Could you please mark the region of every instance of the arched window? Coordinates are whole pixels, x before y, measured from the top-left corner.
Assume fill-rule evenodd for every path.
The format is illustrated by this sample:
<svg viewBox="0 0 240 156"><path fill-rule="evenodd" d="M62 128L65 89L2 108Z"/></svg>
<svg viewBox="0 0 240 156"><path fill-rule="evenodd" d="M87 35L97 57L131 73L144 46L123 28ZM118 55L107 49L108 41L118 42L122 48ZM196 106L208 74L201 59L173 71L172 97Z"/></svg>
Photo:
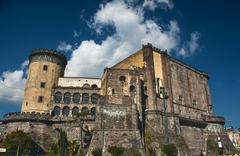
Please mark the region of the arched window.
<svg viewBox="0 0 240 156"><path fill-rule="evenodd" d="M135 87L136 86L132 85L130 87L130 92L134 92L135 91Z"/></svg>
<svg viewBox="0 0 240 156"><path fill-rule="evenodd" d="M126 77L124 76L120 76L119 81L121 82L125 82L126 81Z"/></svg>
<svg viewBox="0 0 240 156"><path fill-rule="evenodd" d="M89 111L87 107L83 107L81 112L88 113L89 113Z"/></svg>
<svg viewBox="0 0 240 156"><path fill-rule="evenodd" d="M84 104L89 103L89 94L88 93L84 93L82 96L82 103Z"/></svg>
<svg viewBox="0 0 240 156"><path fill-rule="evenodd" d="M68 92L67 91L64 95L64 102L65 104L69 104L71 101L71 94Z"/></svg>
<svg viewBox="0 0 240 156"><path fill-rule="evenodd" d="M95 93L91 95L91 100L92 104L97 104L98 99L98 95Z"/></svg>
<svg viewBox="0 0 240 156"><path fill-rule="evenodd" d="M62 112L63 116L68 116L69 114L69 109L70 111L69 107L66 106L64 107Z"/></svg>
<svg viewBox="0 0 240 156"><path fill-rule="evenodd" d="M73 103L79 103L80 101L80 94L78 93L74 93L73 96Z"/></svg>
<svg viewBox="0 0 240 156"><path fill-rule="evenodd" d="M54 96L54 99L55 103L61 103L62 97L62 93L60 92L56 92Z"/></svg>
<svg viewBox="0 0 240 156"><path fill-rule="evenodd" d="M79 108L78 107L74 107L72 110L72 115L76 116L79 112Z"/></svg>
<svg viewBox="0 0 240 156"><path fill-rule="evenodd" d="M83 86L83 88L90 88L90 85L87 83L86 82Z"/></svg>
<svg viewBox="0 0 240 156"><path fill-rule="evenodd" d="M91 88L96 89L99 87L95 84L92 84Z"/></svg>
<svg viewBox="0 0 240 156"><path fill-rule="evenodd" d="M92 107L91 110L91 114L94 115L96 114L96 107Z"/></svg>
<svg viewBox="0 0 240 156"><path fill-rule="evenodd" d="M55 106L52 112L52 116L59 116L60 114L60 107L59 106Z"/></svg>

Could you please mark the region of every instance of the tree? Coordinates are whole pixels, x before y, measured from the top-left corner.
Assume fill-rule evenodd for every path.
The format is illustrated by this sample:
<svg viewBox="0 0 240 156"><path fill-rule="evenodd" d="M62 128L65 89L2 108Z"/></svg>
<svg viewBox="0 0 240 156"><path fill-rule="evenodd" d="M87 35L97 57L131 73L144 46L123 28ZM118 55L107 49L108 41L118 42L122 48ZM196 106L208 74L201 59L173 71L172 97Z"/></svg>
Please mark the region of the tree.
<svg viewBox="0 0 240 156"><path fill-rule="evenodd" d="M28 154L31 153L32 148L34 148L34 142L30 136L26 133L22 132L24 131L17 130L17 131L11 133L7 135L5 141L4 139L3 145L7 150L7 154L8 154L16 155L18 152L18 155Z"/></svg>
<svg viewBox="0 0 240 156"><path fill-rule="evenodd" d="M69 142L68 141L67 150L67 155L70 156L76 156L79 148L79 145L76 140L74 140Z"/></svg>

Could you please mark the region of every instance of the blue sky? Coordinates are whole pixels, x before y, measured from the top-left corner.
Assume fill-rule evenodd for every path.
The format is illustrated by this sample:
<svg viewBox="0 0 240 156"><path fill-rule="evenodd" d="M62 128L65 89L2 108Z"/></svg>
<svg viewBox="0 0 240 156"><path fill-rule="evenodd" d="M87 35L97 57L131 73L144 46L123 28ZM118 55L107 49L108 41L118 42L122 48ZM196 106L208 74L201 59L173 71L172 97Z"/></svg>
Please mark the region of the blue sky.
<svg viewBox="0 0 240 156"><path fill-rule="evenodd" d="M50 48L57 49L65 53L69 60L69 64L67 68L66 74L70 76L96 76L100 77L104 67L109 66L137 50L141 48L141 44L150 41L156 46L163 50L167 49L170 55L209 73L210 77L209 82L215 114L224 116L228 125L232 125L236 127L240 127L239 114L240 105L239 100L240 74L239 69L240 65L238 48L240 48L239 38L240 32L240 9L239 11L240 2L236 0L225 0L220 1L214 0L197 0L193 1L183 0L156 0L150 1L144 0L107 1L93 0L89 1L69 0L55 0L51 1L45 0L38 0L34 1L28 0L2 0L0 3L0 49L1 53L0 70L0 115L10 111L20 111L21 100L27 69L27 58L32 49L41 48Z"/></svg>

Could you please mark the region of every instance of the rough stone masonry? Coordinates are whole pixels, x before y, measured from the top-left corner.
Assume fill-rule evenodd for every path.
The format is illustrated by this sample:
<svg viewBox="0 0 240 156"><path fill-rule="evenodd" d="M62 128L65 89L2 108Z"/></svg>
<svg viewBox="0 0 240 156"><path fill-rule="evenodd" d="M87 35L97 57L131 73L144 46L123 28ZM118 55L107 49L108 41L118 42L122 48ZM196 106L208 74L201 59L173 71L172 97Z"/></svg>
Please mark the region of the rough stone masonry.
<svg viewBox="0 0 240 156"><path fill-rule="evenodd" d="M93 150L100 147L104 153L110 146L115 145L123 147L126 149L137 149L142 155L146 155L148 149L152 147L159 155L164 144L175 144L178 149L179 153L186 154L193 156L208 153L208 140L215 141L220 137L225 152L232 153L235 149L229 140L224 130L224 118L213 114L212 107L211 98L208 84L209 78L208 74L186 64L170 56L165 52L148 44L143 46L140 50L111 67L105 69L101 78L79 77L64 77L64 72L67 61L65 56L53 50L43 49L34 50L29 56L29 70L25 87L25 92L22 104L22 111L14 113L7 113L1 121L2 132L3 137L15 130L22 130L30 134L39 146L46 152L52 143L56 142L60 129L64 130L67 134L69 140L76 140L84 153L90 155Z"/></svg>

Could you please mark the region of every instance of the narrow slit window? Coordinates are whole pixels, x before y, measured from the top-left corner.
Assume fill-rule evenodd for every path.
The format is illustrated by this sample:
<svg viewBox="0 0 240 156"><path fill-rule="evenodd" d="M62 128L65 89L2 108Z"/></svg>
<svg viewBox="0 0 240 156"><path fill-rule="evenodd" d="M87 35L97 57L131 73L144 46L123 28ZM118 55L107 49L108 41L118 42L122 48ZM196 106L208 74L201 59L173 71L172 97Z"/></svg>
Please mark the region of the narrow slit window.
<svg viewBox="0 0 240 156"><path fill-rule="evenodd" d="M48 65L44 65L43 68L44 71L47 71L48 69Z"/></svg>

